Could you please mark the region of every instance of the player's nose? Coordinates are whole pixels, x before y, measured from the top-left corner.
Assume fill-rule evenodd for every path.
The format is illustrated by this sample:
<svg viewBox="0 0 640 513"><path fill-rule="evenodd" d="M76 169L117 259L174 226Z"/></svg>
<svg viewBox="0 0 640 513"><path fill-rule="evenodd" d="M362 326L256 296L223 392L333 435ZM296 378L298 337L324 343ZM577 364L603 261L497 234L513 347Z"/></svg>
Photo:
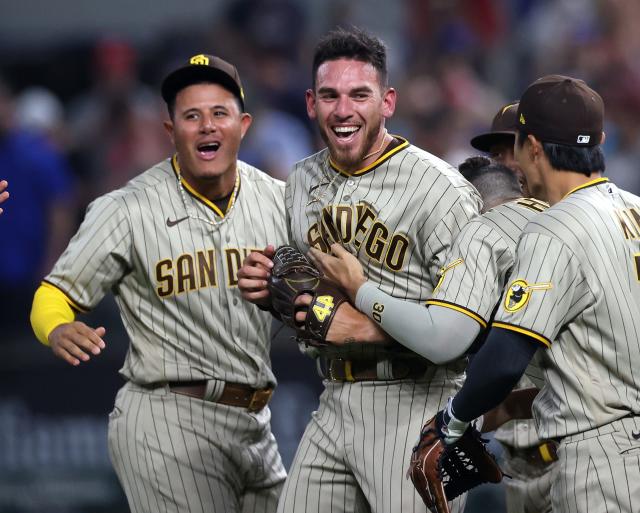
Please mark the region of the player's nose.
<svg viewBox="0 0 640 513"><path fill-rule="evenodd" d="M204 133L211 133L215 131L216 130L216 126L214 118L211 116L203 116L201 122L200 127L200 131Z"/></svg>
<svg viewBox="0 0 640 513"><path fill-rule="evenodd" d="M335 105L334 114L342 119L350 117L353 113L352 103L350 98L346 95L342 95L337 98Z"/></svg>

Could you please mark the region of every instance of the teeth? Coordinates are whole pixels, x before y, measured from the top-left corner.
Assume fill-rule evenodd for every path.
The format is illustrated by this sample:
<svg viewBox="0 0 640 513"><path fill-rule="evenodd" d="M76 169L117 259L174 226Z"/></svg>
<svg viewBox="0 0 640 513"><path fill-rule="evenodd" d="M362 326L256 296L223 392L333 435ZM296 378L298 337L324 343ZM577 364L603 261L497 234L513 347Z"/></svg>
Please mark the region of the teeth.
<svg viewBox="0 0 640 513"><path fill-rule="evenodd" d="M209 144L204 144L198 147L199 152L200 151L217 151L219 147L219 143L207 143Z"/></svg>
<svg viewBox="0 0 640 513"><path fill-rule="evenodd" d="M338 127L334 127L334 131L338 133L351 133L355 132L360 129L359 128L359 127L352 126L348 127L344 126L340 126Z"/></svg>

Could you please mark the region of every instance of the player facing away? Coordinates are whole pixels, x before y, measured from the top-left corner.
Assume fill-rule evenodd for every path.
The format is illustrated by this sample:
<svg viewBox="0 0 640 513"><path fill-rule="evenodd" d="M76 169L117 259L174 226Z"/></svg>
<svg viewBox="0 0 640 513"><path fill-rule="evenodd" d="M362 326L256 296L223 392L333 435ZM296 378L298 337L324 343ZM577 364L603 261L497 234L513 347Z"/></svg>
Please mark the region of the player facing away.
<svg viewBox="0 0 640 513"><path fill-rule="evenodd" d="M602 151L604 107L601 97L581 80L552 74L530 84L520 100L515 154L533 193L545 194L552 206L528 223L518 243L514 268L496 313L487 342L472 361L465 384L442 414L450 439L455 439L465 428L468 422L500 402L520 377L533 357L544 373L544 385L533 405L539 436L557 442L558 476L550 488L553 512L636 512L640 503L640 385L636 368L640 358L640 268L640 198L618 188L601 175L606 167Z"/></svg>
<svg viewBox="0 0 640 513"><path fill-rule="evenodd" d="M521 419L512 421L498 429L493 437L500 442L504 450L501 463L504 471L510 478L503 481L506 494L506 505L507 513L547 513L551 511L550 487L556 476L557 465L555 463L557 456L550 442L540 440L536 433L535 422L531 419ZM488 154L492 160L506 166L515 172L522 184L522 195L526 198L529 194L527 182L514 156L515 135L517 130L517 116L518 102L511 102L498 110L492 122L490 131L474 136L470 142L471 146ZM480 190L483 186L475 182L474 177L468 175L461 169L464 176L479 189L487 210L487 197L496 193L496 187L487 187ZM509 254L512 266L517 238L510 241ZM519 388L530 387L533 383L524 375L518 384ZM449 288L447 283L440 290L440 298L446 300L446 292ZM513 223L515 219L505 219L503 225ZM497 302L501 293L500 289L494 297ZM455 274L463 269L454 269ZM460 290L460 296L464 296L464 291ZM525 225L518 225L521 231Z"/></svg>
<svg viewBox="0 0 640 513"><path fill-rule="evenodd" d="M236 274L243 257L256 248L285 242L284 185L238 159L238 148L252 121L245 109L243 91L236 67L216 56L197 55L167 76L162 85L162 95L168 106L167 131L176 148L175 155L144 172L124 186L93 201L77 234L35 294L31 321L38 339L71 365L79 365L105 350L105 327L94 328L74 319L76 313L92 309L109 290L113 291L131 343L121 373L126 382L117 395L108 430L110 456L133 512L274 512L286 474L270 426L268 402L276 382L270 367L270 315L241 300Z"/></svg>
<svg viewBox="0 0 640 513"><path fill-rule="evenodd" d="M386 49L380 40L359 30L335 30L320 41L313 56L312 88L306 92L307 112L316 121L327 148L297 163L287 182L286 201L290 242L305 253L311 246L326 252L335 241L360 260L368 277L389 294L417 304L424 302L431 294L451 242L464 224L478 214L481 203L476 191L454 168L399 136L388 134L384 123L395 111L396 93L387 83ZM328 339L342 344L311 350L326 388L299 445L278 509L282 513L305 511L310 513L427 511L423 502L405 476L406 462L421 426L443 404L449 392L458 388L465 361L436 366L396 342L389 342L374 322L345 302L337 311L328 333ZM240 283L245 298L269 307L265 281L270 263L264 256L254 252L244 263ZM463 511L464 495L452 503L452 512Z"/></svg>

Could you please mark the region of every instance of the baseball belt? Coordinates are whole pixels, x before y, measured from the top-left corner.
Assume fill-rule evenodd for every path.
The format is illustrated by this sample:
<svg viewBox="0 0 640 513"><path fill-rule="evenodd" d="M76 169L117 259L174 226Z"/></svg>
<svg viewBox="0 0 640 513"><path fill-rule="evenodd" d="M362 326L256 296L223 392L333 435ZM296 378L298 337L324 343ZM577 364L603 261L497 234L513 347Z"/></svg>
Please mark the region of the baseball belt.
<svg viewBox="0 0 640 513"><path fill-rule="evenodd" d="M318 367L320 375L324 378L333 381L353 382L358 381L381 380L418 379L424 378L429 370L436 368L425 360L414 358L392 358L388 359L372 358L359 358L355 359L333 358L321 356L318 360Z"/></svg>
<svg viewBox="0 0 640 513"><path fill-rule="evenodd" d="M262 410L268 403L273 393L273 388L255 389L247 385L235 383L226 382L220 395L212 402L238 407L245 408L251 412L256 413ZM180 382L168 382L169 390L175 393L205 400L208 392L207 387L207 381L203 380L202 381Z"/></svg>
<svg viewBox="0 0 640 513"><path fill-rule="evenodd" d="M507 447L510 456L519 458L526 461L531 464L540 467L544 467L558 460L557 451L557 442L553 441L546 441L534 446L523 448L519 448L508 446Z"/></svg>

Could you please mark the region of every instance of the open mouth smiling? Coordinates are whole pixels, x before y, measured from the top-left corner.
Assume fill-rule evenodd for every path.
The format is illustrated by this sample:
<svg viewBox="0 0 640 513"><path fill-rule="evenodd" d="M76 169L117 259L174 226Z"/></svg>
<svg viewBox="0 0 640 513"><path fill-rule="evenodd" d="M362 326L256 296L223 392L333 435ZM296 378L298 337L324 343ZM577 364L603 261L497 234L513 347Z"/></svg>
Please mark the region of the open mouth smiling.
<svg viewBox="0 0 640 513"><path fill-rule="evenodd" d="M216 154L220 147L220 142L207 142L198 145L197 150L200 155L204 157L212 157Z"/></svg>
<svg viewBox="0 0 640 513"><path fill-rule="evenodd" d="M360 126L335 126L331 128L333 132L338 138L343 139L349 138L360 130Z"/></svg>

